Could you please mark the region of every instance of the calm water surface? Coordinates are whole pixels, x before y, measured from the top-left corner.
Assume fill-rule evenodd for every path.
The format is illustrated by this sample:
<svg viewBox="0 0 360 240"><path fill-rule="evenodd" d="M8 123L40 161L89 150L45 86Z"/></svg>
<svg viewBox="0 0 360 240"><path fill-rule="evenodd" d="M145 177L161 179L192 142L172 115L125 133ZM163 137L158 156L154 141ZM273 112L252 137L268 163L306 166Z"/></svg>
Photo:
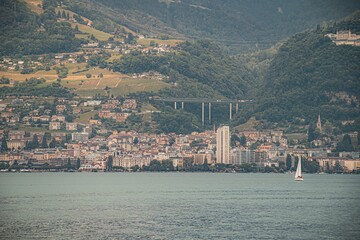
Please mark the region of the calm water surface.
<svg viewBox="0 0 360 240"><path fill-rule="evenodd" d="M283 174L241 174L197 173L0 173L0 239L7 239L262 239L360 239L360 175L305 175L304 182L294 182L293 175Z"/></svg>

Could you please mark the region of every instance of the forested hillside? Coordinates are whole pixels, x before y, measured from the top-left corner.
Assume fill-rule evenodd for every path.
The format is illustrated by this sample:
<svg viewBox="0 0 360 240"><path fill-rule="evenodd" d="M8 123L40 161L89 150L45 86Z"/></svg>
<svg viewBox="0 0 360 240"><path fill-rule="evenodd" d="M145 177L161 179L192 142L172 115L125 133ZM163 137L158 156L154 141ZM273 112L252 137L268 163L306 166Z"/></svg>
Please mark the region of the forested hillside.
<svg viewBox="0 0 360 240"><path fill-rule="evenodd" d="M360 48L352 46L336 46L329 38L324 36L327 31L312 31L295 35L281 47L271 64L265 77L265 82L262 88L259 92L259 103L255 111L258 118L276 122L286 121L295 122L302 119L307 120L314 120L320 112L325 119L342 120L359 118L360 114L359 108L360 90Z"/></svg>
<svg viewBox="0 0 360 240"><path fill-rule="evenodd" d="M186 97L207 97L220 96L230 98L244 98L250 87L253 79L248 69L244 66L235 58L228 55L217 45L205 40L190 43L190 41L179 45L180 50L177 54L169 54L161 56L127 55L114 63L113 70L125 73L139 73L154 70L170 76L169 81L177 85L162 93L169 96Z"/></svg>
<svg viewBox="0 0 360 240"><path fill-rule="evenodd" d="M235 0L231 1L215 0L210 1L202 0L165 1L153 0L142 1L138 0L90 0L85 4L75 1L67 1L70 7L74 8L85 16L95 18L96 22L100 27L102 22L109 20L128 27L144 34L161 36L161 34L174 35L182 34L188 38L207 38L218 41L240 51L252 47L268 47L280 40L296 33L315 26L324 21L341 19L360 7L360 2L353 0L344 1L338 0L289 0L285 1L245 0ZM107 12L108 17L104 16L103 12Z"/></svg>
<svg viewBox="0 0 360 240"><path fill-rule="evenodd" d="M27 54L34 54L75 51L79 46L79 40L75 38L75 33L67 22L56 22L56 14L53 8L60 4L65 8L92 20L94 28L114 34L132 31L148 36L160 38L172 37L190 39L200 39L207 38L229 47L232 54L258 48L262 49L270 47L279 41L296 33L314 27L321 22L329 20L335 21L348 15L356 9L360 9L360 2L355 0L342 1L338 0L295 0L279 1L252 0L230 1L214 0L210 1L200 0L167 1L151 0L144 1L138 0L91 0L85 1L71 0L43 0L43 7L44 12L40 14L32 13L24 1L16 0L3 0L0 4L0 38L1 42L0 55Z"/></svg>
<svg viewBox="0 0 360 240"><path fill-rule="evenodd" d="M123 73L139 73L149 71L156 71L169 76L168 82L174 86L161 90L158 94L163 97L217 98L244 99L251 97L249 94L256 82L251 72L239 58L230 56L220 46L205 40L201 40L193 42L185 42L179 45L179 52L175 54L171 53L164 56L127 55L114 62L112 69ZM212 109L213 123L219 123L228 121L228 114L223 114L228 111L228 105L214 104ZM199 118L201 104L186 104L185 110L194 114ZM159 107L167 111L172 111L160 105ZM169 122L172 117L175 113L169 115ZM161 122L159 115L156 119ZM179 118L179 124L181 125L181 118Z"/></svg>
<svg viewBox="0 0 360 240"><path fill-rule="evenodd" d="M2 0L0 4L0 56L20 54L21 55L66 52L76 51L80 45L80 41L74 38L75 34L71 27L68 23L56 21L56 15L53 7L56 6L56 1L52 4L48 1L44 1L44 12L40 15L31 12L27 5L22 1Z"/></svg>

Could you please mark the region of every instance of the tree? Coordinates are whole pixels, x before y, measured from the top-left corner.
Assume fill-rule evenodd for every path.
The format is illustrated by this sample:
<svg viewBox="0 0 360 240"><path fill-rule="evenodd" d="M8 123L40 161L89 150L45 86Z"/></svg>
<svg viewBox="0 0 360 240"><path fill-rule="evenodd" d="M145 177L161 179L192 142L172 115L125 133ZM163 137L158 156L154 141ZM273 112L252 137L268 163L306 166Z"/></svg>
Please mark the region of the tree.
<svg viewBox="0 0 360 240"><path fill-rule="evenodd" d="M237 144L237 142L240 142L240 138L239 138L238 134L232 134L230 140L232 148L233 146L234 148Z"/></svg>
<svg viewBox="0 0 360 240"><path fill-rule="evenodd" d="M42 139L41 148L48 148L47 139L46 140L46 135L44 134Z"/></svg>
<svg viewBox="0 0 360 240"><path fill-rule="evenodd" d="M338 143L336 147L336 151L340 152L344 151L346 152L350 152L354 150L352 144L350 136L347 134L345 134L341 142Z"/></svg>
<svg viewBox="0 0 360 240"><path fill-rule="evenodd" d="M344 169L343 168L340 164L340 162L338 161L336 161L333 171L336 173L342 173Z"/></svg>
<svg viewBox="0 0 360 240"><path fill-rule="evenodd" d="M209 167L207 158L205 156L204 162L202 168L203 166L203 171L208 171L211 169Z"/></svg>
<svg viewBox="0 0 360 240"><path fill-rule="evenodd" d="M55 148L57 145L57 141L53 138L51 142L49 144L50 149L51 148Z"/></svg>
<svg viewBox="0 0 360 240"><path fill-rule="evenodd" d="M154 160L153 159L150 163L149 167L147 168L148 167L144 167L144 170L155 171L161 171L161 165L160 161Z"/></svg>
<svg viewBox="0 0 360 240"><path fill-rule="evenodd" d="M304 171L308 173L316 173L320 171L320 166L318 162L316 161L304 161Z"/></svg>
<svg viewBox="0 0 360 240"><path fill-rule="evenodd" d="M247 139L246 139L245 135L242 135L240 138L240 145L244 147L246 146Z"/></svg>
<svg viewBox="0 0 360 240"><path fill-rule="evenodd" d="M5 137L2 138L1 147L1 152L7 152L9 150L8 147L7 142Z"/></svg>
<svg viewBox="0 0 360 240"><path fill-rule="evenodd" d="M133 144L137 145L139 142L138 137L135 137L133 141Z"/></svg>
<svg viewBox="0 0 360 240"><path fill-rule="evenodd" d="M286 169L289 170L291 169L292 162L292 158L290 154L287 154L286 163Z"/></svg>
<svg viewBox="0 0 360 240"><path fill-rule="evenodd" d="M125 38L124 42L128 44L135 44L136 42L135 36L131 33L130 32L126 38Z"/></svg>
<svg viewBox="0 0 360 240"><path fill-rule="evenodd" d="M309 127L308 132L308 142L310 142L316 139L317 139L318 135L316 132L316 126L313 124L312 123Z"/></svg>
<svg viewBox="0 0 360 240"><path fill-rule="evenodd" d="M161 170L164 171L174 171L174 169L173 162L170 160L163 160L161 164Z"/></svg>
<svg viewBox="0 0 360 240"><path fill-rule="evenodd" d="M343 138L343 142L342 140L343 143L344 151L353 151L353 148L350 136L347 134L345 134Z"/></svg>
<svg viewBox="0 0 360 240"><path fill-rule="evenodd" d="M81 165L81 162L79 158L78 158L76 162L76 169L79 169Z"/></svg>
<svg viewBox="0 0 360 240"><path fill-rule="evenodd" d="M68 170L72 169L71 161L69 157L67 163L67 168Z"/></svg>
<svg viewBox="0 0 360 240"><path fill-rule="evenodd" d="M32 148L33 148L36 149L34 148L39 148L39 145L38 138L37 134L34 134L32 144Z"/></svg>
<svg viewBox="0 0 360 240"><path fill-rule="evenodd" d="M74 30L76 31L74 32L79 32L78 24L77 23Z"/></svg>
<svg viewBox="0 0 360 240"><path fill-rule="evenodd" d="M107 171L112 171L113 161L113 156L110 155L107 160Z"/></svg>
<svg viewBox="0 0 360 240"><path fill-rule="evenodd" d="M131 167L130 168L132 172L136 172L139 171L140 167L137 165Z"/></svg>

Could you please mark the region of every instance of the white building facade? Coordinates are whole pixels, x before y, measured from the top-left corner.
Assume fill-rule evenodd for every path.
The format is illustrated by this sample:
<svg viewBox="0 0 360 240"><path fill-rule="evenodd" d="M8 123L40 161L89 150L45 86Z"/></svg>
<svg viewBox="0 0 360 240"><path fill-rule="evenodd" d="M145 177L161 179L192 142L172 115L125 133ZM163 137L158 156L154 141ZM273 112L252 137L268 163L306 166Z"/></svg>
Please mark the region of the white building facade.
<svg viewBox="0 0 360 240"><path fill-rule="evenodd" d="M217 163L230 164L230 131L229 126L223 126L217 129L217 139L216 160Z"/></svg>

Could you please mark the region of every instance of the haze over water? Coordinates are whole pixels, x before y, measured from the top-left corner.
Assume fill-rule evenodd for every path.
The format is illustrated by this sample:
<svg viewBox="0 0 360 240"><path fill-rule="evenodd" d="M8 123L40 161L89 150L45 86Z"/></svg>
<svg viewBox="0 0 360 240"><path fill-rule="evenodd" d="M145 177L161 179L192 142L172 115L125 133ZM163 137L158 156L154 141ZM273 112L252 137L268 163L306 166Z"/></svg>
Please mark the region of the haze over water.
<svg viewBox="0 0 360 240"><path fill-rule="evenodd" d="M7 239L357 239L360 234L360 175L304 175L304 182L295 182L291 174L223 174L201 173L26 173L11 174L4 173L0 175L0 239Z"/></svg>

